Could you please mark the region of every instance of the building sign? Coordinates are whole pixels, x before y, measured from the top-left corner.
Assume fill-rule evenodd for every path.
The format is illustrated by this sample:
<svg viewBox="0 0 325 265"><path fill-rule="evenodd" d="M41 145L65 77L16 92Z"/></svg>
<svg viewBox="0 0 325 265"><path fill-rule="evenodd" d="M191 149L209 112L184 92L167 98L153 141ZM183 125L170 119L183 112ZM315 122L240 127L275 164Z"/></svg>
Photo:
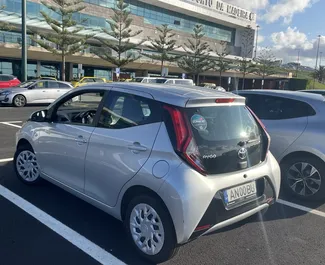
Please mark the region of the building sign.
<svg viewBox="0 0 325 265"><path fill-rule="evenodd" d="M199 5L228 15L246 20L251 21L255 21L255 14L252 12L246 10L221 1L215 0L184 0L182 1L195 3Z"/></svg>

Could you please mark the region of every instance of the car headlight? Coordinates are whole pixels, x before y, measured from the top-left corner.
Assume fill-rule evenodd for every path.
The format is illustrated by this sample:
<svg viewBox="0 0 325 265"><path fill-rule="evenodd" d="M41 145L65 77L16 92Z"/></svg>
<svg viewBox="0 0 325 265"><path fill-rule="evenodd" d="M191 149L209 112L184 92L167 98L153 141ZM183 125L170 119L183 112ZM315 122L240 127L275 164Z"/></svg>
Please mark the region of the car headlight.
<svg viewBox="0 0 325 265"><path fill-rule="evenodd" d="M4 96L8 95L12 93L11 91L4 91L0 93L0 95Z"/></svg>

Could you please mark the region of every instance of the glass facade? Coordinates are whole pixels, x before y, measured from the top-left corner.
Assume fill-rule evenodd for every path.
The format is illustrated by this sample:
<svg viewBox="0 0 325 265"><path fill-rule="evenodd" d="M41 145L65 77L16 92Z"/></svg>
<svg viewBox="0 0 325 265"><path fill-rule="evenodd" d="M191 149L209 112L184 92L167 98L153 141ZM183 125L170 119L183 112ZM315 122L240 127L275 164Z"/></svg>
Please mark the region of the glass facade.
<svg viewBox="0 0 325 265"><path fill-rule="evenodd" d="M210 22L186 15L165 9L141 2L137 0L126 0L130 5L130 9L131 13L140 17L143 17L145 23L153 25L169 24L171 28L184 32L191 33L196 24L202 24L204 27L204 32L206 36L217 40L226 41L230 43L234 42L235 29L230 28ZM106 23L106 19L102 17L98 17L82 13L74 14L74 19L84 26L98 28L109 27L108 23ZM42 5L37 3L27 1L27 15L30 17L40 17L40 10L52 15L55 19L57 15ZM21 12L21 0L0 0L1 5L4 5L6 11L14 12L20 14ZM114 6L115 0L85 0L85 2L107 8L113 8Z"/></svg>

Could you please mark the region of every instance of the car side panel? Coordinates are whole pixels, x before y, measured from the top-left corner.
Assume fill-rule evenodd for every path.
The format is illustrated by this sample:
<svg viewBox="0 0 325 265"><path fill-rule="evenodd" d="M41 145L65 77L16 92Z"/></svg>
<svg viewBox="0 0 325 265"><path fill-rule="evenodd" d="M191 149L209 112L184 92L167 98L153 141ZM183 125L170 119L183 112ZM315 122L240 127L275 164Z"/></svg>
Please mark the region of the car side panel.
<svg viewBox="0 0 325 265"><path fill-rule="evenodd" d="M267 131L271 137L271 142L270 149L273 155L279 160L283 154L299 137L304 131L307 125L308 117L303 117L301 118L290 119L280 120L261 120L265 126Z"/></svg>

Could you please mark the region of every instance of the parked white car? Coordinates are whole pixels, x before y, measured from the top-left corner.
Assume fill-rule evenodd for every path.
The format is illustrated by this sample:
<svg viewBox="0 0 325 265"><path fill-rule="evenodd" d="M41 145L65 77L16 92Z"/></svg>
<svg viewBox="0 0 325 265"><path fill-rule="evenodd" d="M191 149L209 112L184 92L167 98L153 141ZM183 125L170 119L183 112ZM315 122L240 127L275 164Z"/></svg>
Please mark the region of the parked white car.
<svg viewBox="0 0 325 265"><path fill-rule="evenodd" d="M57 81L51 80L35 80L33 81L29 81L22 83L15 87L0 91L0 103L7 105L12 105L16 107L23 107L27 104L42 104L51 103L64 94L73 89L72 85L66 82Z"/></svg>

